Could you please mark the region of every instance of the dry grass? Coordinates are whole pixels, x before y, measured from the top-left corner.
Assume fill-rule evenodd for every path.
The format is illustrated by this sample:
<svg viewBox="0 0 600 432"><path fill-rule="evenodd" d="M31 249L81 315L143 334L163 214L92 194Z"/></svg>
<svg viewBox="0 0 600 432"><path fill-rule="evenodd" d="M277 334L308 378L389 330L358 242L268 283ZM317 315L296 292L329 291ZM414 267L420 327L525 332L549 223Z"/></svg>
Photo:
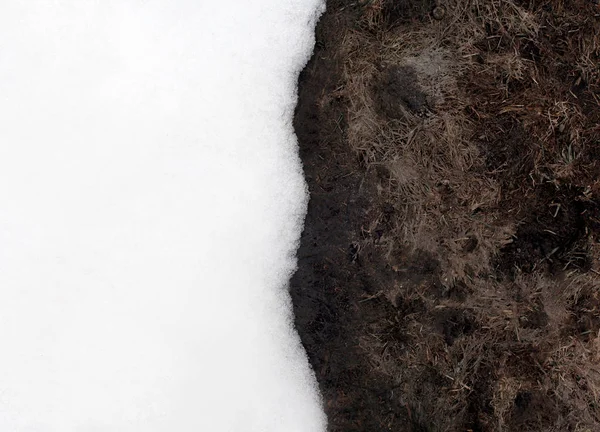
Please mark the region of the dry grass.
<svg viewBox="0 0 600 432"><path fill-rule="evenodd" d="M415 417L435 431L457 430L458 423L479 430L600 431L600 301L598 227L597 201L599 192L600 90L600 9L590 2L550 0L551 13L535 0L447 0L444 19L438 22L426 14L421 20L411 14L422 5L429 9L434 2L404 2L418 5L390 23L389 1L375 0L363 4L354 29L346 35L343 45L345 85L341 92L348 102L347 139L369 172L379 177L379 199L395 207L392 229L380 239L362 238L362 248L381 251L400 275L413 271L405 263L425 252L437 263L420 283L398 283L379 294L396 305L406 305L400 317L370 324L361 344L373 367L390 378L405 395ZM529 226L554 233L563 211L567 222L587 211L575 241L524 259L538 260L525 270L514 260L514 273L501 266L506 247L516 238L525 238ZM393 116L383 107L380 82L391 66L416 72L415 87L427 97L422 108L410 109L411 94ZM544 212L546 207L556 209L554 216L531 217L534 211ZM577 254L586 253L588 267L576 266ZM556 196L547 193L547 184L556 188ZM577 208L570 213L563 209L568 204ZM557 196L567 190L571 200Z"/></svg>

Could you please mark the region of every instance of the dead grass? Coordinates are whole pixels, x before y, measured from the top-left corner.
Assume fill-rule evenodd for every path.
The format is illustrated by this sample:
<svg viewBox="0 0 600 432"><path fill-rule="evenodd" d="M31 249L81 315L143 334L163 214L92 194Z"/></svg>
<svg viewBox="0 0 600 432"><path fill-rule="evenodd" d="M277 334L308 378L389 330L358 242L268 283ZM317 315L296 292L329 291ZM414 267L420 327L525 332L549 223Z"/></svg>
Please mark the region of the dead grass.
<svg viewBox="0 0 600 432"><path fill-rule="evenodd" d="M360 240L362 249L379 250L402 276L415 269L405 263L424 251L438 263L419 284L407 277L380 293L401 310L387 321L370 323L361 344L373 367L385 375L403 392L414 417L432 431L475 430L600 431L600 298L597 205L600 189L600 108L600 8L589 1L449 0L443 2L446 12L442 21L414 11L431 8L433 2L405 2L405 13L396 9L392 20L389 1L373 0L361 6L354 29L345 35L343 48L345 86L340 91L348 102L347 139L368 172L377 175L379 199L395 208L392 229L375 241L370 236ZM409 102L420 94L403 95L392 113L382 93L391 84L377 85L393 66L416 72L415 88L426 96L426 102L418 110ZM554 251L537 242L545 230L555 234L561 210L567 212L563 223L571 223L582 214L581 223ZM526 234L532 237L523 243L525 259L537 259L525 271L512 260L503 268L507 245ZM546 206L557 213L552 217L527 218ZM569 192L569 201L560 201L558 192L548 193L547 185ZM584 267L568 254L585 254L589 267Z"/></svg>

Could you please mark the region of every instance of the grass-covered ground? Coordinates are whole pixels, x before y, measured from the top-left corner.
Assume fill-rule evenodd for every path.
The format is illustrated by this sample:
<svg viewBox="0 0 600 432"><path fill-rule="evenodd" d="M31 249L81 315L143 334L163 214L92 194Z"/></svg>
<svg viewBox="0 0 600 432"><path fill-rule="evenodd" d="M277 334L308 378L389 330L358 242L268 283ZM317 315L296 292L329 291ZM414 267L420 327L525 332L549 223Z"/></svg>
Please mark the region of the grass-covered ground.
<svg viewBox="0 0 600 432"><path fill-rule="evenodd" d="M364 2L331 0L318 28L315 55L302 74L295 125L312 197L300 251L299 270L291 283L298 328L322 388L331 431L600 431L600 172L600 6L589 0L369 0Z"/></svg>

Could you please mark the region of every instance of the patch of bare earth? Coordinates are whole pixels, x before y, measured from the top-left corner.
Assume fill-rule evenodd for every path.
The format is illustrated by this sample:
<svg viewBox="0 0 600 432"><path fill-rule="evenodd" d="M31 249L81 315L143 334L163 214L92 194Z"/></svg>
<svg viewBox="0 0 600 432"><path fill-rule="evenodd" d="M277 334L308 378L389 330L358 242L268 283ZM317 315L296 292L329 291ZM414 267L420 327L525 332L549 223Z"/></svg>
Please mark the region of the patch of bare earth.
<svg viewBox="0 0 600 432"><path fill-rule="evenodd" d="M320 384L331 431L600 431L600 98L600 6L589 0L375 0L355 1L331 0L318 28L315 55L301 75L295 126L312 198L299 253L299 269L291 283L297 327Z"/></svg>

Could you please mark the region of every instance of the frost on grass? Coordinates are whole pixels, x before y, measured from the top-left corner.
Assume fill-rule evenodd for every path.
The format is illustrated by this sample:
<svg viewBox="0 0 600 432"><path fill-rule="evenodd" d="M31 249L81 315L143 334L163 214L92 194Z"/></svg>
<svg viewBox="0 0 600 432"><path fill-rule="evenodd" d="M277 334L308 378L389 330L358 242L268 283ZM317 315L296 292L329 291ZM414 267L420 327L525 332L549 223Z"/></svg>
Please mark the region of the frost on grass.
<svg viewBox="0 0 600 432"><path fill-rule="evenodd" d="M0 6L0 116L0 347L0 431L324 431L324 419L314 378L293 327L286 284L295 266L295 254L307 198L291 122L296 95L296 79L312 50L314 25L323 6L319 0L242 2L149 1L107 2L61 0L51 2L6 0Z"/></svg>

